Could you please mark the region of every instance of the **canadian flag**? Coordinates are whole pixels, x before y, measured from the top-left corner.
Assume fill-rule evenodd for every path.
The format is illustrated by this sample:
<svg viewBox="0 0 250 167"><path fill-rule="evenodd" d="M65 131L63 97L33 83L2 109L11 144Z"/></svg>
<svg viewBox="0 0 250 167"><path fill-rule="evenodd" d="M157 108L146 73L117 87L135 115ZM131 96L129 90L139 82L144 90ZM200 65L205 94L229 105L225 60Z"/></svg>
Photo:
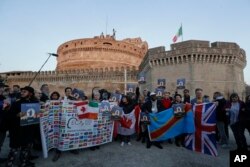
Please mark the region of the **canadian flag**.
<svg viewBox="0 0 250 167"><path fill-rule="evenodd" d="M124 128L131 129L135 128L136 132L140 131L139 130L139 126L140 114L141 111L139 106L136 106L132 112L128 114L123 114L122 119L120 121L122 127Z"/></svg>
<svg viewBox="0 0 250 167"><path fill-rule="evenodd" d="M97 119L98 117L99 110L98 103L94 102L87 103L89 102L86 101L78 101L73 104L77 107L77 114L79 119Z"/></svg>

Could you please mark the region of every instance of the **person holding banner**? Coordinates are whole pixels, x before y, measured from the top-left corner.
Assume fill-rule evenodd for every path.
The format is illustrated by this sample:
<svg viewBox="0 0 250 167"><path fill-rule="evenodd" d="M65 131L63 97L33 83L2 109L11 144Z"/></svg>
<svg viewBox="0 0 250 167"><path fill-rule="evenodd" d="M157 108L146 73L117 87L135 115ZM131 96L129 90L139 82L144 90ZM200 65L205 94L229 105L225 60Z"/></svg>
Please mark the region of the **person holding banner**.
<svg viewBox="0 0 250 167"><path fill-rule="evenodd" d="M55 91L53 92L52 92L50 96L50 100L60 100L60 96L59 92Z"/></svg>
<svg viewBox="0 0 250 167"><path fill-rule="evenodd" d="M121 146L123 147L126 142L128 145L132 145L130 141L131 137L131 135L135 133L135 125L132 129L128 127L124 127L129 123L126 123L128 122L131 120L127 120L125 125L124 126L125 122L124 123L124 124L121 122L121 126L119 130L119 132L121 136ZM123 96L120 104L120 107L122 107L124 114L124 115L129 114L134 110L136 105L138 105L137 99L132 100L129 96ZM129 126L131 126L131 125L127 125ZM130 123L132 124L132 122Z"/></svg>
<svg viewBox="0 0 250 167"><path fill-rule="evenodd" d="M161 100L157 100L156 94L155 92L151 92L150 95L151 100L150 100L143 104L141 108L142 108L142 112L149 113L155 113L160 112L166 109L164 107ZM147 139L147 143L146 148L150 148L152 144L153 144L160 149L164 149L163 148L159 142L151 142L149 137L148 130L145 131L145 132Z"/></svg>
<svg viewBox="0 0 250 167"><path fill-rule="evenodd" d="M27 167L27 166L31 167L36 165L35 164L29 160L29 158L31 146L33 142L33 135L34 129L33 131L34 126L32 125L21 126L20 122L20 118L26 114L25 112L21 112L21 108L22 104L39 103L39 102L34 96L34 90L33 88L29 86L25 86L25 87L21 89L21 99L16 101L11 107L10 112L10 118L9 129L10 141L9 146L10 144L10 150L6 166L8 167L12 167L15 160L18 154L18 150L20 149L20 166Z"/></svg>
<svg viewBox="0 0 250 167"><path fill-rule="evenodd" d="M60 99L60 95L57 91L53 91L55 92L52 92L50 96L50 100L59 100ZM55 162L59 159L61 155L61 151L57 149L55 149L55 154L53 158L52 159L53 162Z"/></svg>
<svg viewBox="0 0 250 167"><path fill-rule="evenodd" d="M208 103L209 102L208 99L203 98L203 90L201 88L197 88L196 87L195 92L196 97L195 98L191 100L191 104L194 105L195 104Z"/></svg>
<svg viewBox="0 0 250 167"><path fill-rule="evenodd" d="M175 145L178 147L182 146L185 147L185 145L184 140L185 142L185 136L187 135L183 134L181 134L175 137ZM181 101L182 97L180 94L175 94L174 98L175 100L173 103L173 105L184 105L182 106L186 105ZM182 109L183 112L184 108L184 106Z"/></svg>
<svg viewBox="0 0 250 167"><path fill-rule="evenodd" d="M70 87L66 87L65 90L65 94L64 99L71 100L76 100L76 99L72 94L72 88Z"/></svg>

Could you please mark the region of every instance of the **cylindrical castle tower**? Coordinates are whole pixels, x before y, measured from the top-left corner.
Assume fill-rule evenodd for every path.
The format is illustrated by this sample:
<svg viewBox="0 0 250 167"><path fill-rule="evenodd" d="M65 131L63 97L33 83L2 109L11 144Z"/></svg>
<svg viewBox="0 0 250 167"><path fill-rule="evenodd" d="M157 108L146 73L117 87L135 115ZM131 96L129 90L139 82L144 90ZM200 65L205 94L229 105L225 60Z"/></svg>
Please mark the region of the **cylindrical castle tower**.
<svg viewBox="0 0 250 167"><path fill-rule="evenodd" d="M240 48L238 44L231 42L217 42L211 43L207 41L190 40L170 45L172 50L166 51L164 47L159 47L150 49L144 59L140 66L140 71L145 72L146 84L141 87L153 90L157 87L157 79L166 79L166 89L171 92L175 92L177 85L177 79L182 78L186 80L186 88L190 90L191 95L194 95L194 90L197 88L202 88L205 94L209 95L211 99L214 91L221 91L227 98L233 92L238 93L241 98L245 98L245 86L243 70L246 65L246 54L244 50ZM178 91L181 93L182 89Z"/></svg>
<svg viewBox="0 0 250 167"><path fill-rule="evenodd" d="M114 36L107 35L107 36L102 35L91 38L79 39L66 42L59 46L57 53L59 55L57 59L57 66L56 71L68 70L89 69L97 70L96 69L104 70L107 69L113 69L131 67L137 70L148 49L147 42L141 40L141 38L130 38L119 41L120 40L115 40Z"/></svg>

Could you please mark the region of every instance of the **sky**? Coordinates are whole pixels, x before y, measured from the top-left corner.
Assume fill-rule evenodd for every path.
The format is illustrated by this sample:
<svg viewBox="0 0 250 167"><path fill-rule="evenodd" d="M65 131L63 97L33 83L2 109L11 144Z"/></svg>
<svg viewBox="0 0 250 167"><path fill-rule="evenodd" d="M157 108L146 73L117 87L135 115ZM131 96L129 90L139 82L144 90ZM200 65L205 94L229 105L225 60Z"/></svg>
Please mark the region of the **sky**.
<svg viewBox="0 0 250 167"><path fill-rule="evenodd" d="M249 54L250 52L250 0L164 0L138 0L134 1L130 0L0 0L0 72L15 71L38 71L48 56L48 53L56 53L58 46L67 41L75 39L86 38L91 38L102 33L112 34L112 29L116 29L116 39L121 40L125 38L132 38L139 37L148 42L149 48L165 46L168 51L173 37L182 23L183 30L183 41L192 39L201 40L206 40L212 42L218 41L235 42L246 51L247 61L250 62ZM42 70L55 70L56 66L56 58L51 57ZM250 84L250 66L247 65L244 70L244 74L246 83Z"/></svg>

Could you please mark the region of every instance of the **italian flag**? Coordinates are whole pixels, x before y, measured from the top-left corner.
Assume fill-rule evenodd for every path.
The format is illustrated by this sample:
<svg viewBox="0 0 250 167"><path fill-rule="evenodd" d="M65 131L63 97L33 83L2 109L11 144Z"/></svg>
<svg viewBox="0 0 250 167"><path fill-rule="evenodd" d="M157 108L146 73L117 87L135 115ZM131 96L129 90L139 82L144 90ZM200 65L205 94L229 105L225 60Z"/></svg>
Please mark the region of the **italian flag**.
<svg viewBox="0 0 250 167"><path fill-rule="evenodd" d="M80 119L98 119L99 107L98 103L96 102L91 101L91 102L79 101L80 102L76 102L75 104L77 108L77 112L79 120Z"/></svg>
<svg viewBox="0 0 250 167"><path fill-rule="evenodd" d="M181 26L176 34L173 38L172 41L175 43L178 39L179 37L183 35L182 28L182 24Z"/></svg>

